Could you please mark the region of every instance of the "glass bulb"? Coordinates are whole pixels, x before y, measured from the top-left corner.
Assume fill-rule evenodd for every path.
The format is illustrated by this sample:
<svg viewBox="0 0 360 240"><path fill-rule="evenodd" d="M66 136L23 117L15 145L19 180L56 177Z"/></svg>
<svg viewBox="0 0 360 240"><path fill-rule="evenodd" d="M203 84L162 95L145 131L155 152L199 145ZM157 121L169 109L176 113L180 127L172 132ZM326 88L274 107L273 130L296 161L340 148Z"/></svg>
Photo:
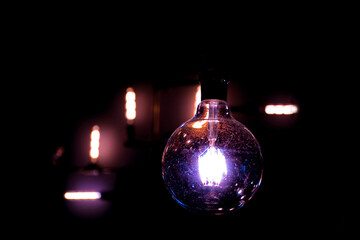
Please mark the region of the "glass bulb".
<svg viewBox="0 0 360 240"><path fill-rule="evenodd" d="M263 160L259 144L251 132L242 124L232 117L229 107L225 101L211 99L202 101L198 106L195 116L175 130L168 141L162 156L162 176L166 186L171 195L182 207L196 213L213 214L223 214L239 209L250 199L260 186L263 169Z"/></svg>

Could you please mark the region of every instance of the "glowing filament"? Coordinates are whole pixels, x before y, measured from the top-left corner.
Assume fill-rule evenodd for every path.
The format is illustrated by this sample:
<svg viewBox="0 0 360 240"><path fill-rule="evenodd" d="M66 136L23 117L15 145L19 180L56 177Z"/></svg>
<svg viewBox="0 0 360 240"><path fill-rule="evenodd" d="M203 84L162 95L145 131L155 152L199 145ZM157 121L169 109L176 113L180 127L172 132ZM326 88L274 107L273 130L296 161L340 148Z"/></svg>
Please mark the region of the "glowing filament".
<svg viewBox="0 0 360 240"><path fill-rule="evenodd" d="M210 147L206 152L199 157L198 161L198 165L200 177L202 182L204 186L219 186L221 181L223 177L227 175L227 171L226 160L224 156L219 149L213 148L215 147Z"/></svg>
<svg viewBox="0 0 360 240"><path fill-rule="evenodd" d="M93 200L100 199L101 197L101 193L99 192L67 192L64 194L64 198L68 200Z"/></svg>
<svg viewBox="0 0 360 240"><path fill-rule="evenodd" d="M129 121L134 120L136 117L136 95L133 89L132 88L128 88L126 93L125 100L126 100L125 107L126 112L125 113L126 119Z"/></svg>
<svg viewBox="0 0 360 240"><path fill-rule="evenodd" d="M95 125L94 127L93 125L92 131L90 135L90 152L89 154L93 163L97 163L96 162L99 156L100 140L100 135L99 126Z"/></svg>
<svg viewBox="0 0 360 240"><path fill-rule="evenodd" d="M265 113L271 115L289 115L294 114L298 112L298 108L297 106L292 104L287 104L289 105L266 105L265 109Z"/></svg>

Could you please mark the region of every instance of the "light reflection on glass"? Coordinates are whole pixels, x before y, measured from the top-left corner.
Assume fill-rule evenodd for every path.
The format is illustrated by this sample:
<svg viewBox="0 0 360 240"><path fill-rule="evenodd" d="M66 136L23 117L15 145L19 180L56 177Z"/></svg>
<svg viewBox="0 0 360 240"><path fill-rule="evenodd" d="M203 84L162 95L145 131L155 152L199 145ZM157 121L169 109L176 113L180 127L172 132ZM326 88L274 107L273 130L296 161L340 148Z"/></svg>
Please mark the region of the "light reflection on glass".
<svg viewBox="0 0 360 240"><path fill-rule="evenodd" d="M192 125L193 128L200 129L203 127L204 127L205 124L208 123L209 116L209 112L207 111L206 111L203 119L207 119L205 120L203 120L195 121ZM209 104L208 105L207 103L206 108L209 109Z"/></svg>

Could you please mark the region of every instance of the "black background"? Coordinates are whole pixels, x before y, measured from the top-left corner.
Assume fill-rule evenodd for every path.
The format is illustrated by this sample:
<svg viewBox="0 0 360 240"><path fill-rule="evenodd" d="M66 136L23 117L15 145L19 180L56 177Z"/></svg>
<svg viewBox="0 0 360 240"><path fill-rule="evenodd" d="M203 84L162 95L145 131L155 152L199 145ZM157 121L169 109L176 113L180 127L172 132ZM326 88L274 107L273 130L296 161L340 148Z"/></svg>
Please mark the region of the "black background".
<svg viewBox="0 0 360 240"><path fill-rule="evenodd" d="M25 177L15 189L24 189L31 196L29 200L22 198L15 204L14 221L30 226L47 226L59 233L70 229L88 232L100 232L113 231L137 233L143 231L161 233L169 231L173 234L189 234L194 231L201 235L204 230L208 235L219 234L284 234L289 230L294 236L298 233L342 233L346 228L344 165L347 153L342 150L347 146L341 127L344 120L342 115L344 98L347 92L347 64L343 44L343 30L339 27L336 19L324 18L314 14L311 19L299 13L293 18L290 13L283 17L239 17L235 14L214 14L202 19L196 10L190 14L180 14L176 21L167 22L172 12L168 10L163 16L140 13L117 18L118 14L97 18L95 13L83 16L76 12L52 16L51 11L44 15L31 16L32 21L21 20L11 29L8 62L10 89L14 108L9 108L19 132L13 142L26 150L25 157L21 157L25 167ZM265 165L263 182L258 192L244 207L231 216L196 216L185 211L173 201L163 185L161 177L161 156L166 140L153 142L149 162L141 162L119 170L119 187L125 180L127 198L116 192L113 196L114 205L108 215L100 219L92 220L80 219L70 215L66 210L62 195L67 172L53 167L50 162L57 146L62 145L69 147L79 122L105 111L118 91L132 83L145 81L151 84L182 85L187 76L197 74L204 56L211 58L220 68L229 73L233 82L239 81L255 104L265 95L284 90L298 99L300 110L296 126L290 129L267 128L255 125L251 128L255 135L262 133L259 141L263 150ZM96 100L90 93L94 85L100 90ZM138 189L142 179L148 179L149 183L146 188ZM173 76L170 84L169 76Z"/></svg>

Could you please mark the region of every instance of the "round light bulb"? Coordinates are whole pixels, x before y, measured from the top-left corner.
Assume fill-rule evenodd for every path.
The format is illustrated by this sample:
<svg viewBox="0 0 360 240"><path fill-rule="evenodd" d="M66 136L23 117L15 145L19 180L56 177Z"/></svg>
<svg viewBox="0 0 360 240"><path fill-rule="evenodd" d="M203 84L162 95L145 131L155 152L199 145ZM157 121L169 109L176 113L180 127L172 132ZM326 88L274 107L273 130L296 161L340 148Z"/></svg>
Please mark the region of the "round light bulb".
<svg viewBox="0 0 360 240"><path fill-rule="evenodd" d="M162 156L162 176L166 186L171 195L182 207L196 213L213 214L224 214L241 208L254 194L260 186L263 170L263 160L259 144L251 132L242 124L233 118L226 101L211 99L202 101L198 106L195 116L175 130L168 141Z"/></svg>

